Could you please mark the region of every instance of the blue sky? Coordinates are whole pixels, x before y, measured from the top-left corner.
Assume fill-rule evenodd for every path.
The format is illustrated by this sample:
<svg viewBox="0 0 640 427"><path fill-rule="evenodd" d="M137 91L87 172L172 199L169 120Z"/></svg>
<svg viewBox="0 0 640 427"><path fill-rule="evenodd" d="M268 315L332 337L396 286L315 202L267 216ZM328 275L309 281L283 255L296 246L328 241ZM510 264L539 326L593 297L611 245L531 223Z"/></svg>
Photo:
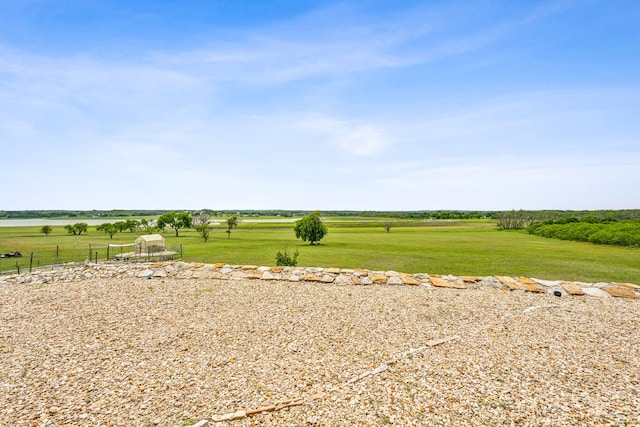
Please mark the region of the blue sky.
<svg viewBox="0 0 640 427"><path fill-rule="evenodd" d="M218 1L0 0L0 168L3 179L0 209L314 209L391 210L616 209L640 208L640 5L636 0L498 1Z"/></svg>

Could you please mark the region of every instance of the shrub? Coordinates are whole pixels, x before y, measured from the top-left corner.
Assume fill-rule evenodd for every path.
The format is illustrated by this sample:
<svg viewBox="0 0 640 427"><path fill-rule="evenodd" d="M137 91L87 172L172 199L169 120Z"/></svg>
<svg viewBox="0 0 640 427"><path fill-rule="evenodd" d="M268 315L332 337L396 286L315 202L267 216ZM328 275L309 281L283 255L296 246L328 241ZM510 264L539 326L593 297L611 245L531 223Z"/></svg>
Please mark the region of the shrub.
<svg viewBox="0 0 640 427"><path fill-rule="evenodd" d="M276 255L276 266L297 266L297 260L299 253L297 248L292 257L288 252L285 247L284 252L278 251Z"/></svg>

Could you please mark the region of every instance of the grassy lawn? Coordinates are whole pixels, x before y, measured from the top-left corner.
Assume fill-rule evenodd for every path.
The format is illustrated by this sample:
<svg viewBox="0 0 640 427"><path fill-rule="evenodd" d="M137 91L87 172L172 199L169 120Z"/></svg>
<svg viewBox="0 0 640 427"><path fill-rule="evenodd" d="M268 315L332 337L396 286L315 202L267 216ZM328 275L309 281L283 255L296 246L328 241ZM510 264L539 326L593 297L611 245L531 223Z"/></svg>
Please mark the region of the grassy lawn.
<svg viewBox="0 0 640 427"><path fill-rule="evenodd" d="M286 247L291 251L298 249L300 253L298 260L300 266L363 268L374 270L393 270L411 273L470 275L507 275L554 279L577 280L590 282L609 281L640 283L640 248L618 247L541 238L522 232L497 231L492 221L456 221L444 226L442 221L393 227L388 234L381 226L346 221L342 222L326 222L329 232L320 246L312 247L295 238L291 223L241 223L228 240L222 224L213 229L209 241L205 243L194 230L181 230L178 239L170 229L163 233L168 245L182 244L185 261L218 262L239 264L275 265L275 254ZM101 259L106 257L106 243L132 243L140 233L118 233L113 240L89 227L89 235L69 236L62 227L54 227L52 235L46 236L40 233L40 227L0 227L0 252L20 251L25 256L19 260L23 268L29 266L30 253L43 264L52 262L58 245L60 261L85 260L91 243ZM16 259L0 259L0 270L15 268Z"/></svg>

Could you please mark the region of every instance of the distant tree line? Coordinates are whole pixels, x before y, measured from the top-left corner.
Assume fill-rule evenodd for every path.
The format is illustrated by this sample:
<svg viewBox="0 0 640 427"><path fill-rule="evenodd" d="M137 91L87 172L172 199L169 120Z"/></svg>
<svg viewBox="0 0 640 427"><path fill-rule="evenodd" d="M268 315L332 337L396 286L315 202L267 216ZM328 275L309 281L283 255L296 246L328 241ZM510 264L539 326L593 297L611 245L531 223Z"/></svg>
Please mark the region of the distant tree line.
<svg viewBox="0 0 640 427"><path fill-rule="evenodd" d="M68 218L91 218L146 217L156 217L173 212L190 212L186 210L32 210L18 211L0 210L0 219ZM335 210L333 211L322 211L324 216L378 217L383 218L412 219L480 219L485 218L496 219L507 211L441 210L397 211L373 211ZM553 220L574 217L578 219L589 216L595 216L601 219L610 218L619 220L640 218L640 209L623 210L570 211L556 210L523 211L535 221ZM313 211L285 210L219 210L204 209L191 213L194 215L202 213L214 217L228 217L233 215L241 217L278 216L290 218L295 217L302 217L313 213Z"/></svg>

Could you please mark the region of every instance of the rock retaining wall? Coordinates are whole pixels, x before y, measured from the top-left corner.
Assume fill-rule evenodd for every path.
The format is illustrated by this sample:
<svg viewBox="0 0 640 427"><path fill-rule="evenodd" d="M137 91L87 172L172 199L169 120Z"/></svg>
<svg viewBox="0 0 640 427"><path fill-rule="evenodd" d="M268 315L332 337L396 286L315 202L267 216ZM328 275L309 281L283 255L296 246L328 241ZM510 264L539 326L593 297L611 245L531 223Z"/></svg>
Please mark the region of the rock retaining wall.
<svg viewBox="0 0 640 427"><path fill-rule="evenodd" d="M266 281L313 282L340 285L380 285L421 286L460 289L479 288L489 291L516 291L553 294L559 296L580 296L584 295L600 297L640 298L640 285L628 283L592 283L544 280L532 278L501 276L464 276L417 274L409 274L392 271L375 271L360 269L288 267L272 267L249 265L208 264L167 261L168 262L125 264L116 262L75 264L29 273L0 276L0 285L24 284L39 285L54 281L71 282L101 278L134 277L148 279L166 278L185 279L260 280Z"/></svg>

